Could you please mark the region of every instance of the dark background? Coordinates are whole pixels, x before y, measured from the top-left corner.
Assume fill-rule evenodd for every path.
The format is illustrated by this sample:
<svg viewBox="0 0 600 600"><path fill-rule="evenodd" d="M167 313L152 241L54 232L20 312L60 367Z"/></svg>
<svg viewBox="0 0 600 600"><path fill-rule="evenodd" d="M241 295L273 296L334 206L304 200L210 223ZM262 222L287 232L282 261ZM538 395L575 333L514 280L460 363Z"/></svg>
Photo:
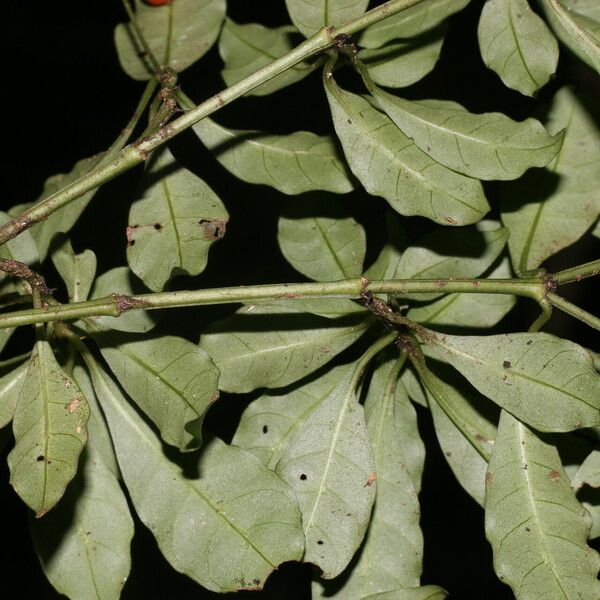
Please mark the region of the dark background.
<svg viewBox="0 0 600 600"><path fill-rule="evenodd" d="M75 161L109 147L129 118L144 86L121 73L112 41L114 25L125 19L119 0L80 2L8 2L3 7L3 109L2 209L38 198L46 177L70 170ZM372 261L383 241L382 229L387 205L383 200L357 192L343 197L322 193L289 198L262 186L249 186L230 177L190 134L185 133L170 146L180 161L204 178L221 196L231 216L226 238L213 247L208 268L199 278L179 278L172 287L183 288L304 280L282 258L275 239L277 218L281 211L305 201L318 199L329 207L346 209L366 227L370 245L367 261ZM427 412L419 409L420 424L428 452L421 500L425 548L424 583L437 583L451 592L451 598L513 598L508 588L498 582L493 572L491 551L483 532L483 512L456 484L440 453ZM596 100L600 99L599 77L562 51L557 79L544 88L537 99L526 98L505 88L494 74L486 70L479 56L476 37L477 21L482 2L474 0L466 11L453 17L441 59L433 73L402 93L411 98L432 97L455 99L474 111L501 111L519 119L543 108L556 89L567 82L588 88ZM320 133L331 132L331 123L317 72L304 81L265 98L245 98L224 109L217 119L229 126L280 133L303 129ZM137 169L102 187L72 233L75 251L91 248L98 254L98 273L125 262L125 229L129 204L135 193L141 170ZM20 597L46 599L59 597L44 579L27 532L27 511L10 487L4 459L0 468L0 497L2 533L0 570L4 591L14 589ZM122 598L214 598L221 596L202 591L195 583L171 569L161 556L151 535L138 521L133 546L133 567ZM287 564L271 577L263 593L239 593L238 598L310 598L310 566ZM181 76L182 88L198 102L221 89L219 54L214 47L205 58ZM258 21L274 27L287 21L283 0L229 0L229 15L237 22ZM197 340L204 323L233 310L222 307L182 310L158 327ZM232 433L238 415L254 396L224 396L208 416L207 425L227 439ZM551 260L551 271L598 257L600 244L590 236ZM572 319L556 315L546 329L599 350L599 339ZM597 312L597 289L592 281L565 288L565 295L589 310ZM535 316L533 307L522 301L506 320L512 329L526 328ZM404 221L412 239L432 225L415 217ZM31 334L26 330L12 342L6 352L30 345ZM57 275L50 269L45 273L50 285L61 289ZM492 207L497 194L494 183L485 186Z"/></svg>

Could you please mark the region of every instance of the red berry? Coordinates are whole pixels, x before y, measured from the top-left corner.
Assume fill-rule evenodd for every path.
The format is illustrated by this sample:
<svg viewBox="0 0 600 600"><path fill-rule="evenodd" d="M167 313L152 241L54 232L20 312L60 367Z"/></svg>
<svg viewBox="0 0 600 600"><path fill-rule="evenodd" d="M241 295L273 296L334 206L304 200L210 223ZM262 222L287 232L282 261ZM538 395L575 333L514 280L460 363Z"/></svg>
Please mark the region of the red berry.
<svg viewBox="0 0 600 600"><path fill-rule="evenodd" d="M144 1L147 5L154 6L160 6L169 4L173 0L144 0Z"/></svg>

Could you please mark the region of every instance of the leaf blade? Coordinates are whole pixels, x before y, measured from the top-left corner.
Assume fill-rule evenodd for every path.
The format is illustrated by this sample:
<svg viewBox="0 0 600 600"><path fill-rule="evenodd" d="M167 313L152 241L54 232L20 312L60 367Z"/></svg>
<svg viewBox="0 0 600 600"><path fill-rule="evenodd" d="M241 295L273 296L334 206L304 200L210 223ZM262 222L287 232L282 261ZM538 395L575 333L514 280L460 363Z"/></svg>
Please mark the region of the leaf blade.
<svg viewBox="0 0 600 600"><path fill-rule="evenodd" d="M295 25L307 38L326 26L338 26L359 17L367 10L368 0L286 0L286 6L291 19Z"/></svg>

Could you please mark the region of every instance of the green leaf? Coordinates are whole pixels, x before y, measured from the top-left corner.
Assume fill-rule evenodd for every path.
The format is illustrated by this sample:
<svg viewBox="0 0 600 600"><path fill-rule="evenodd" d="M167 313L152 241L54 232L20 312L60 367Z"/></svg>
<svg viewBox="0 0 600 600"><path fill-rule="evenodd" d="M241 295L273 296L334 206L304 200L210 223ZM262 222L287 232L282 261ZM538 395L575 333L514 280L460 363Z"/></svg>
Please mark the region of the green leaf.
<svg viewBox="0 0 600 600"><path fill-rule="evenodd" d="M242 308L234 315L212 326L201 336L200 345L211 357L220 371L219 388L224 391L242 393L263 387L282 387L299 380L319 368L357 340L366 330L370 323L369 319L347 323L340 323L277 306L251 305Z"/></svg>
<svg viewBox="0 0 600 600"><path fill-rule="evenodd" d="M238 24L230 19L226 19L219 41L219 52L225 64L221 74L227 86L231 86L256 71L288 53L298 44L299 31L294 27L287 25L275 28L269 28L256 23ZM251 91L249 95L261 96L270 94L301 80L313 71L316 66L303 62L288 70Z"/></svg>
<svg viewBox="0 0 600 600"><path fill-rule="evenodd" d="M503 411L486 481L486 511L485 515L486 533L494 552L494 567L500 579L512 588L518 600L527 600L576 598L592 600L600 596L600 582L596 579L600 565L600 557L585 543L590 526L590 521L585 509L578 503L564 471L556 447L538 436L509 414Z"/></svg>
<svg viewBox="0 0 600 600"><path fill-rule="evenodd" d="M576 55L582 60L600 73L600 16L597 12L597 7L590 6L590 3L581 2L583 13L578 13L580 0L538 0L552 29L559 39Z"/></svg>
<svg viewBox="0 0 600 600"><path fill-rule="evenodd" d="M597 237L600 238L600 222L599 220L596 224L595 228L593 229L592 234Z"/></svg>
<svg viewBox="0 0 600 600"><path fill-rule="evenodd" d="M596 488L600 488L600 451L594 449L586 458L572 479L571 484L572 488L576 491L580 489L584 485Z"/></svg>
<svg viewBox="0 0 600 600"><path fill-rule="evenodd" d="M58 592L73 599L86 598L102 600L118 600L130 570L130 544L135 529L126 499L117 479L93 447L93 442L90 436L90 448L83 454L80 472L67 491L61 504L43 519L30 519L30 526L35 549L46 577Z"/></svg>
<svg viewBox="0 0 600 600"><path fill-rule="evenodd" d="M203 56L217 39L223 21L225 17L226 5L225 0L179 0L159 7L147 5L140 0L136 0L136 20L154 55L161 65L170 67L179 72L184 70ZM146 80L151 78L154 70L150 62L144 58L144 49L139 46L130 24L119 24L115 30L115 42L120 63L122 67L129 76L138 80Z"/></svg>
<svg viewBox="0 0 600 600"><path fill-rule="evenodd" d="M267 393L250 403L242 415L232 443L253 453L266 465L273 470L290 441L309 416L333 391L345 372L346 367L336 367L307 383L280 394Z"/></svg>
<svg viewBox="0 0 600 600"><path fill-rule="evenodd" d="M566 132L561 150L546 171L534 171L515 183L501 188L502 197L501 210L503 223L510 229L509 248L514 268L519 273L537 268L544 260L578 240L593 224L600 214L600 197L597 192L597 183L600 179L600 129L594 116L587 107L595 105L568 88L564 88L556 94L550 115L549 131L556 132L566 127Z"/></svg>
<svg viewBox="0 0 600 600"><path fill-rule="evenodd" d="M475 388L514 416L541 431L563 432L600 425L600 376L595 371L591 357L583 348L569 341L544 333L520 333L486 336L464 336L440 335L426 331L418 337L427 337L427 342L436 356L449 363L464 375Z"/></svg>
<svg viewBox="0 0 600 600"><path fill-rule="evenodd" d="M336 27L361 16L366 10L370 0L286 0L286 6L291 19L295 25L307 38L326 26L332 26Z"/></svg>
<svg viewBox="0 0 600 600"><path fill-rule="evenodd" d="M446 591L439 587L434 585L428 585L419 588L411 589L398 589L370 595L361 600L444 600L448 595Z"/></svg>
<svg viewBox="0 0 600 600"><path fill-rule="evenodd" d="M205 351L188 341L178 337L166 336L138 340L112 333L97 333L93 336L100 345L101 353L119 382L136 403L157 426L164 441L184 451L194 450L200 446L202 422L206 411L218 397L218 371Z"/></svg>
<svg viewBox="0 0 600 600"><path fill-rule="evenodd" d="M331 281L359 277L363 270L363 263L366 251L366 237L363 227L350 216L339 214L317 214L323 211L312 205L307 206L303 201L302 206L298 205L287 211L279 218L277 239L281 250L287 261L298 271L309 278L318 281ZM312 216L312 207L318 216Z"/></svg>
<svg viewBox="0 0 600 600"><path fill-rule="evenodd" d="M26 378L29 366L28 363L24 363L6 374L0 378L0 428L5 427L13 419L23 383Z"/></svg>
<svg viewBox="0 0 600 600"><path fill-rule="evenodd" d="M373 374L365 402L365 417L374 455L377 478L377 495L368 530L357 561L353 566L351 572L337 593L327 585L323 586L323 594L313 595L318 598L338 598L346 600L361 600L371 594L397 588L418 588L422 567L423 538L419 525L420 508L418 498L425 454L425 449L418 433L416 415L402 384L397 384L399 363L389 360L377 367Z"/></svg>
<svg viewBox="0 0 600 600"><path fill-rule="evenodd" d="M380 21L366 28L359 37L359 45L368 48L377 48L392 40L400 38L410 38L434 28L451 15L461 10L469 4L470 0L425 0L418 4Z"/></svg>
<svg viewBox="0 0 600 600"><path fill-rule="evenodd" d="M46 258L53 237L58 233L68 233L79 218L96 192L95 188L49 215L46 219L32 225L29 230L34 238L37 247L40 263ZM58 174L51 177L46 180L40 200L48 197L71 184L94 168L100 165L106 157L105 152L97 155L78 161L70 172L66 174Z"/></svg>
<svg viewBox="0 0 600 600"><path fill-rule="evenodd" d="M142 521L153 533L164 556L177 571L184 573L209 590L224 592L245 588L260 589L268 575L282 562L301 559L303 547L300 516L296 500L285 483L250 453L234 446L228 446L216 438L204 446L193 470L200 476L186 476L178 465L167 458L158 439L131 407L115 384L97 369L91 373L95 389L107 418L124 480L137 513Z"/></svg>
<svg viewBox="0 0 600 600"><path fill-rule="evenodd" d="M134 279L129 268L124 266L111 269L97 278L94 283L90 299L102 298L114 294L129 296L144 292L143 287ZM98 326L104 329L114 329L119 331L143 333L147 332L154 327L155 323L148 312L141 310L126 311L118 317L105 316L91 317L90 320Z"/></svg>
<svg viewBox="0 0 600 600"><path fill-rule="evenodd" d="M412 279L439 279L441 293L443 293L444 281L449 278L473 278L479 276L491 266L503 250L508 238L508 230L493 221L485 221L475 227L458 229L437 229L426 235L413 245L407 248L398 262L395 276ZM403 294L402 297L422 301L434 299L441 294Z"/></svg>
<svg viewBox="0 0 600 600"><path fill-rule="evenodd" d="M421 215L446 225L462 225L475 222L481 219L489 208L480 182L451 171L435 162L398 129L391 120L362 97L339 88L330 73L325 72L324 82L336 131L351 169L370 194L384 197L396 211L404 215Z"/></svg>
<svg viewBox="0 0 600 600"><path fill-rule="evenodd" d="M309 132L300 131L285 135L271 135L258 131L240 131L227 129L207 117L192 127L194 131L206 147L214 153L217 160L233 175L248 183L268 185L285 194L298 194L313 190L323 190L338 193L346 193L352 190L354 186L347 168L337 149L333 138L329 136L318 136Z"/></svg>
<svg viewBox="0 0 600 600"><path fill-rule="evenodd" d="M77 473L77 462L87 438L86 426L89 415L87 401L74 381L65 374L58 364L47 341L38 341L33 349L25 378L22 383L13 421L15 445L8 457L12 485L27 505L35 511L37 517L41 517L57 503L63 495L66 487Z"/></svg>
<svg viewBox="0 0 600 600"><path fill-rule="evenodd" d="M358 56L365 64L373 81L381 85L394 88L400 88L409 86L419 81L433 70L439 58L446 29L443 27L423 36L408 40L404 40L378 48L361 50Z"/></svg>
<svg viewBox="0 0 600 600"><path fill-rule="evenodd" d="M112 441L104 415L99 405L93 385L88 371L80 365L75 365L73 372L73 377L87 399L90 410L90 416L87 427L88 431L88 447L92 447L94 453L99 455L103 463L117 479L121 479L120 472Z"/></svg>
<svg viewBox="0 0 600 600"><path fill-rule="evenodd" d="M423 369L420 374L426 389L437 438L445 458L456 478L465 491L478 503L483 506L485 498L485 478L488 462L484 456L490 457L496 435L496 427L481 409L483 399L475 394L466 393L465 386L458 386L456 381L451 386L427 369Z"/></svg>
<svg viewBox="0 0 600 600"><path fill-rule="evenodd" d="M506 86L529 96L535 96L538 90L546 84L555 73L559 56L559 49L556 39L543 20L531 10L527 0L487 0L482 12L478 29L479 46L483 60L487 67L495 71Z"/></svg>
<svg viewBox="0 0 600 600"><path fill-rule="evenodd" d="M36 244L29 230L24 230L15 238L8 241L0 247L0 258L19 261L28 265L38 262L39 258ZM0 211L0 226L4 225L12 219L10 215L4 212ZM6 273L0 273L0 280L6 278Z"/></svg>
<svg viewBox="0 0 600 600"><path fill-rule="evenodd" d="M90 250L85 250L79 254L75 254L70 241L67 237L63 237L52 252L52 260L56 268L66 285L69 299L70 302L78 302L87 300L91 287L95 277L97 260L94 252Z"/></svg>
<svg viewBox="0 0 600 600"><path fill-rule="evenodd" d="M516 304L516 299L513 295L501 294L486 294L465 293L461 294L449 294L427 305L412 308L407 312L407 317L417 322L432 326L472 328L488 328L497 324ZM507 278L512 277L508 259L504 259L489 275L488 279Z"/></svg>
<svg viewBox="0 0 600 600"><path fill-rule="evenodd" d="M425 390L419 378L415 374L412 368L409 367L403 369L400 379L401 384L402 383L406 390L410 399L414 402L428 409L429 405Z"/></svg>
<svg viewBox="0 0 600 600"><path fill-rule="evenodd" d="M375 494L375 466L362 409L356 398L357 381L363 366L355 364L353 368L347 369L332 392L308 417L298 429L277 463L276 470L296 493L300 506L306 543L304 561L317 565L322 571L322 577L329 579L337 576L344 570L360 545L367 528Z"/></svg>
<svg viewBox="0 0 600 600"><path fill-rule="evenodd" d="M551 136L539 121L531 118L519 123L500 113L473 114L459 104L451 101L433 100L409 101L374 87L372 92L378 104L402 131L422 150L438 162L455 171L471 177L487 180L506 180L519 178L528 168L545 166L555 157L561 148L564 131Z"/></svg>
<svg viewBox="0 0 600 600"><path fill-rule="evenodd" d="M153 291L161 291L172 276L178 274L198 275L205 269L211 244L224 237L229 216L220 199L204 181L177 163L167 147L153 156L146 174L142 198L132 203L127 230L127 260L132 271Z"/></svg>

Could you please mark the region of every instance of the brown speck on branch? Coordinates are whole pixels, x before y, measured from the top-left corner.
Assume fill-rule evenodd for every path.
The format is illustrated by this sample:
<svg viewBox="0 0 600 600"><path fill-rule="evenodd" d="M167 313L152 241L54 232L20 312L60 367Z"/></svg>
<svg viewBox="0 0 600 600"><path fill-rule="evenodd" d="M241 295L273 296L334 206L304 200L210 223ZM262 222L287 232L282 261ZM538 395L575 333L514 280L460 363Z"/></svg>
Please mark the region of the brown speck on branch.
<svg viewBox="0 0 600 600"><path fill-rule="evenodd" d="M117 310L119 315L123 312L132 309L137 308L141 308L151 306L149 302L129 296L125 295L113 294L113 298L115 301Z"/></svg>
<svg viewBox="0 0 600 600"><path fill-rule="evenodd" d="M0 270L1 270L17 278L27 282L32 288L37 290L43 294L51 295L54 290L47 286L43 277L32 270L28 266L21 262L9 259L0 259Z"/></svg>

